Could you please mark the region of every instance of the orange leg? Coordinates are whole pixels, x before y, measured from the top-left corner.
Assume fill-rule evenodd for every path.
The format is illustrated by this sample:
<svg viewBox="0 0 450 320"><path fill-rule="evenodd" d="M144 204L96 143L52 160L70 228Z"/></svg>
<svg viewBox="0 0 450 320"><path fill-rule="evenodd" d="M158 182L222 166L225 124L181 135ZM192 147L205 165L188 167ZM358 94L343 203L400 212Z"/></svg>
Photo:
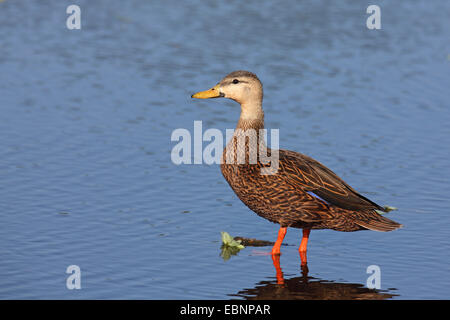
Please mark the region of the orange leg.
<svg viewBox="0 0 450 320"><path fill-rule="evenodd" d="M303 229L303 236L299 249L300 256L302 265L306 265L307 263L307 256L306 258L307 247L309 236L311 229Z"/></svg>
<svg viewBox="0 0 450 320"><path fill-rule="evenodd" d="M282 243L284 238L287 231L287 228L285 227L280 227L278 234L278 237L272 249L272 255L277 255L281 254L280 249Z"/></svg>

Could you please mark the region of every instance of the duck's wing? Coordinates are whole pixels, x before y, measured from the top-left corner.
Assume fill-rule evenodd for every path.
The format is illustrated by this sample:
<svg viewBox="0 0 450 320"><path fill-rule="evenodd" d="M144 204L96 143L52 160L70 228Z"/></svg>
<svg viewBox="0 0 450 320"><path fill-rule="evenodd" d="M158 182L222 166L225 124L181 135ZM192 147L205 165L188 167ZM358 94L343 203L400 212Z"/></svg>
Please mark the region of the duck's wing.
<svg viewBox="0 0 450 320"><path fill-rule="evenodd" d="M319 162L305 155L291 151L285 150L279 150L279 169L278 173L284 176L287 182L302 190L322 199L332 205L349 210L366 210L375 209L385 211L382 207L372 201L361 195L340 178L332 171Z"/></svg>

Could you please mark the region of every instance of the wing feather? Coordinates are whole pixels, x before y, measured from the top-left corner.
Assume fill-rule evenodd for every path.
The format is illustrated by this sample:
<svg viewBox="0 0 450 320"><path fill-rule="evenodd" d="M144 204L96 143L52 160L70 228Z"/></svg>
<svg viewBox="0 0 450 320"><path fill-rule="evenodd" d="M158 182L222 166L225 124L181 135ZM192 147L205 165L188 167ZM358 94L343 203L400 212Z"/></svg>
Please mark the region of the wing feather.
<svg viewBox="0 0 450 320"><path fill-rule="evenodd" d="M287 182L305 191L311 191L329 203L338 207L349 210L362 210L375 209L385 211L382 207L372 201L361 195L346 183L332 171L319 162L305 155L296 152L285 150L279 150L280 168L279 173L285 176Z"/></svg>

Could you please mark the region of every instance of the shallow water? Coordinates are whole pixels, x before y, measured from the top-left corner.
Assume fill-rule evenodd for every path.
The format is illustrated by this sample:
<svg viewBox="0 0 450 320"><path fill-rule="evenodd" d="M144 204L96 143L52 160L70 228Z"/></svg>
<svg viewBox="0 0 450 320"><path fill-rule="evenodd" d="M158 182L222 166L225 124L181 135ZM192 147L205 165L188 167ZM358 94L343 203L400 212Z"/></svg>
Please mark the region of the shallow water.
<svg viewBox="0 0 450 320"><path fill-rule="evenodd" d="M0 127L0 298L31 299L232 299L253 298L450 299L450 222L448 194L450 118L449 101L450 30L448 1L378 1L382 14L382 30L368 30L365 25L368 2L296 1L280 6L270 1L222 2L124 1L0 1L0 104L2 120ZM309 275L302 274L297 249L301 232L295 229L288 230L280 263L285 285L280 282L269 253L270 247L247 247L225 262L220 255L220 230L234 235L272 241L276 238L277 226L258 217L240 202L225 182L217 165L174 165L169 155L175 143L169 140L175 128L193 129L194 120L203 120L203 128L234 129L240 110L235 103L222 100L192 101L191 93L209 88L229 72L242 68L256 73L264 83L266 127L280 129L280 147L305 153L323 162L364 195L381 204L400 208L387 216L405 225L403 229L388 233L369 232L343 233L328 230L311 232L308 254ZM76 2L82 10L82 30L66 29L66 6ZM78 265L81 270L81 290L66 289L67 266ZM365 289L370 264L381 268L381 291Z"/></svg>

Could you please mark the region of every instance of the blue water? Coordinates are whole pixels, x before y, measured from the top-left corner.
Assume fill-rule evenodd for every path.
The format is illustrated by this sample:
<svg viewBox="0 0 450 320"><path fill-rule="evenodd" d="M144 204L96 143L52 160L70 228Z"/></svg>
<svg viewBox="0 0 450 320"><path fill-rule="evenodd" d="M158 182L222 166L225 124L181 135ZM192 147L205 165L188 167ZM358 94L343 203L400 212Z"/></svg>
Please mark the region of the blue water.
<svg viewBox="0 0 450 320"><path fill-rule="evenodd" d="M291 1L281 6L272 1L221 2L135 1L0 1L0 274L0 299L231 299L253 298L450 299L450 216L449 212L450 74L450 5L448 1L376 1L382 12L382 30L367 30L366 25L368 1ZM174 165L171 160L171 133L179 127L193 131L194 120L203 120L203 128L233 129L239 116L239 106L228 100L191 101L190 94L213 86L226 74L239 68L255 72L264 83L266 127L280 129L280 147L308 154L328 166L361 193L380 204L400 208L387 216L403 224L405 228L389 233L368 232L342 233L328 230L311 232L308 255L309 276L302 275L297 249L302 233L296 229L288 230L280 263L286 284L277 284L276 272L267 247L247 247L225 262L220 255L220 230L238 236L275 241L278 226L259 218L240 202L224 180L217 165ZM82 30L66 29L66 7L77 3L81 9ZM365 290L369 265L379 265L381 272L381 291ZM68 290L66 267L77 264L81 270L81 290Z"/></svg>

